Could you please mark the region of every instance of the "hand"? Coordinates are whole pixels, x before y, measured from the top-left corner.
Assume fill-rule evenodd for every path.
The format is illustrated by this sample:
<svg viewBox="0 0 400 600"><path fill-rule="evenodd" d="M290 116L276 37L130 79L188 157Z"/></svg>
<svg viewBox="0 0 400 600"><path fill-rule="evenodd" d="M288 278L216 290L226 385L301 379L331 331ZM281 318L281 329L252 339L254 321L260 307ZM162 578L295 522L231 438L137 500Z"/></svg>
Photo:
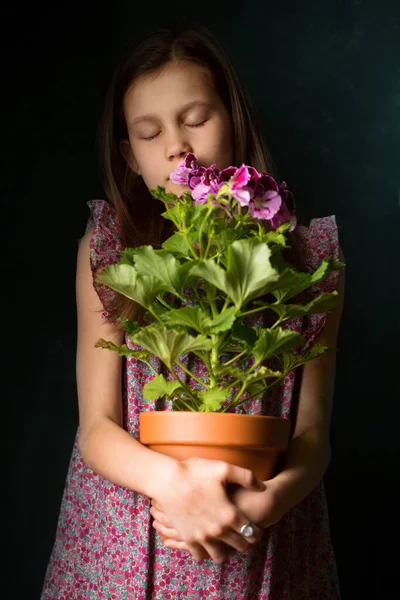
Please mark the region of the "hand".
<svg viewBox="0 0 400 600"><path fill-rule="evenodd" d="M278 479L276 478L264 482L265 490L260 493L255 493L251 490L240 487L235 487L229 495L233 503L243 512L248 516L249 521L258 525L261 529L265 529L277 523L282 518L286 511L283 503Z"/></svg>
<svg viewBox="0 0 400 600"><path fill-rule="evenodd" d="M249 521L263 529L272 526L280 520L285 512L279 491L279 480L277 478L264 482L265 491L256 491L239 486L235 486L230 490L229 496L232 501L247 517ZM150 511L154 519L153 527L162 535L168 538L164 545L170 548L188 551L188 547L177 530L173 528L170 522L160 506L155 500L152 500L152 506ZM226 545L225 550L226 557L232 556L234 553ZM206 554L203 558L209 558Z"/></svg>
<svg viewBox="0 0 400 600"><path fill-rule="evenodd" d="M154 500L160 512L164 513L169 526L168 528L158 522L156 529L163 535L181 543L180 549L188 550L196 560L201 560L206 557L204 551L217 563L223 562L227 557L226 545L240 552L246 551L261 538L262 530L255 526L255 535L245 539L240 534L240 528L249 521L246 515L229 500L226 489L227 483L233 483L260 493L264 486L256 481L251 471L220 461L201 459L190 459L178 463L174 479L171 485L163 488Z"/></svg>

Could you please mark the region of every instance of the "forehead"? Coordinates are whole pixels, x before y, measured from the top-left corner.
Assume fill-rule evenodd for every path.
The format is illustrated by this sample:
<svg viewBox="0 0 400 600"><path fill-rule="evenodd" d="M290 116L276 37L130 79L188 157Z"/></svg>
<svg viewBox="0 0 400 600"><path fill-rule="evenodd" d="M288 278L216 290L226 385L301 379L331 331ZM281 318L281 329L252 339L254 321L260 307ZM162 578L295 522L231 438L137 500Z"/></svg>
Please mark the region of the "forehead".
<svg viewBox="0 0 400 600"><path fill-rule="evenodd" d="M136 80L126 93L124 99L124 113L129 124L138 117L145 114L156 114L161 117L179 109L196 100L216 104L219 99L213 85L212 80L207 70L193 63L171 63L161 72L155 75L142 77Z"/></svg>

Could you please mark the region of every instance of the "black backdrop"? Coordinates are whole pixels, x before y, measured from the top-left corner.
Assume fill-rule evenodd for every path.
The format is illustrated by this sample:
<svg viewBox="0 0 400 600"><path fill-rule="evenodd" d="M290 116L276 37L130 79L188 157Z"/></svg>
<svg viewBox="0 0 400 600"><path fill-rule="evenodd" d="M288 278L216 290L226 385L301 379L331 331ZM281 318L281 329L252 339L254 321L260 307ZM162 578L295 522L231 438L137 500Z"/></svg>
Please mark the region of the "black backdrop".
<svg viewBox="0 0 400 600"><path fill-rule="evenodd" d="M76 321L74 288L77 242L83 233L88 215L86 200L103 196L95 149L96 130L107 83L119 52L141 33L170 23L170 17L180 13L199 20L216 34L234 62L260 113L263 130L280 174L295 194L302 223L313 217L336 214L347 265L346 299L339 341L337 377L332 428L333 458L326 477L332 532L344 600L393 598L396 581L388 545L398 546L394 533L396 501L392 485L398 473L399 447L398 301L400 128L400 11L395 1L269 0L262 2L205 2L189 10L187 2L139 8L135 2L107 2L17 6L3 16L4 34L9 34L3 53L3 99L7 100L3 115L2 237L7 258L2 261L4 403L7 407L4 425L9 443L6 514L9 599L38 599L55 532L58 511L77 422L75 370Z"/></svg>

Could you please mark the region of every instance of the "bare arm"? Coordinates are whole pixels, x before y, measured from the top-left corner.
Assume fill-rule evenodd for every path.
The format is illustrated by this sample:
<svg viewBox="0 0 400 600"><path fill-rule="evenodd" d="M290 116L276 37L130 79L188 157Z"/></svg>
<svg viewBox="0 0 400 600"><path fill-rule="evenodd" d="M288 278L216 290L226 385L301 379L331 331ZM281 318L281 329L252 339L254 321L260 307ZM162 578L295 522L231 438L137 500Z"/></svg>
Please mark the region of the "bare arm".
<svg viewBox="0 0 400 600"><path fill-rule="evenodd" d="M123 343L123 333L117 331L115 327L101 318L103 307L93 286L89 257L89 243L92 229L83 236L78 252L76 280L76 291L78 326L78 332L76 366L80 426L79 447L84 460L90 468L108 480L151 497L158 496L156 487L168 483L176 466L176 461L153 451L144 446L122 428L122 358L115 353L94 347L97 340L102 337L119 345Z"/></svg>
<svg viewBox="0 0 400 600"><path fill-rule="evenodd" d="M323 329L314 341L334 347L328 352L304 365L303 369L295 427L293 437L285 456L285 462L281 472L277 477L282 486L289 509L296 504L312 491L322 478L330 460L331 451L329 437L334 389L336 362L336 347L344 300L344 270L339 273L338 290L339 295L335 309L328 315ZM342 250L339 248L339 260L345 262Z"/></svg>

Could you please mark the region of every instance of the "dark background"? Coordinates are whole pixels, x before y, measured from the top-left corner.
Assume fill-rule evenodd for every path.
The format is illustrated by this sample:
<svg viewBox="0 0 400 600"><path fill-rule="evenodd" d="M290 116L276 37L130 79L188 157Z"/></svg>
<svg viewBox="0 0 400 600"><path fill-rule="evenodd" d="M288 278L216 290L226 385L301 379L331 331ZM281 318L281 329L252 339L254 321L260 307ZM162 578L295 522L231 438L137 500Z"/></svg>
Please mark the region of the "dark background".
<svg viewBox="0 0 400 600"><path fill-rule="evenodd" d="M170 24L170 18L180 14L198 19L218 36L244 81L259 112L264 133L280 175L295 194L302 223L313 217L336 214L347 267L346 298L339 341L337 378L332 426L333 457L326 478L333 539L344 600L389 599L395 596L397 571L389 545L397 548L394 482L399 474L399 303L400 39L400 12L396 1L266 0L259 2L204 2L190 9L187 1L140 8L133 2L74 2L15 7L3 16L3 90L6 107L2 110L4 174L1 178L2 234L6 255L2 265L4 401L8 443L7 506L4 520L9 533L5 548L9 562L6 599L38 599L55 532L60 502L78 417L75 376L76 317L75 308L75 273L77 246L88 219L87 199L103 197L95 144L98 121L108 81L119 52L144 32Z"/></svg>

